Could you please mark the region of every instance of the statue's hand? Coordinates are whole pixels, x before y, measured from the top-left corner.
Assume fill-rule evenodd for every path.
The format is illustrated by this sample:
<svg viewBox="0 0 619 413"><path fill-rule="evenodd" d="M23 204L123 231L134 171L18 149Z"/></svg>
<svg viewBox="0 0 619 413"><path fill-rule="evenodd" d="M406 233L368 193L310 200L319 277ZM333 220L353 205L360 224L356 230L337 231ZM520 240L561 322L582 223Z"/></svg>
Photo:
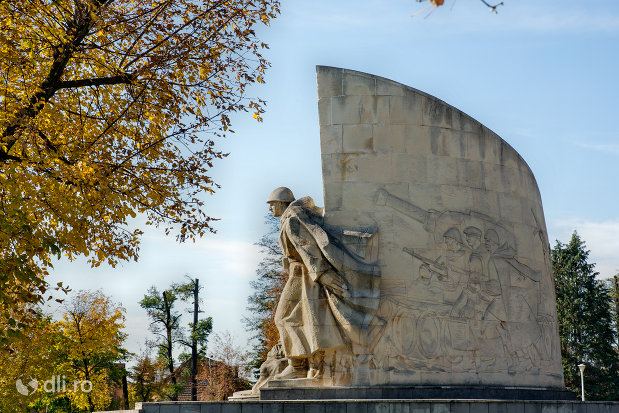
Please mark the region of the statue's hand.
<svg viewBox="0 0 619 413"><path fill-rule="evenodd" d="M344 293L348 288L346 284L343 279L336 274L332 272L325 272L317 281L324 286L332 290L336 295L343 296Z"/></svg>

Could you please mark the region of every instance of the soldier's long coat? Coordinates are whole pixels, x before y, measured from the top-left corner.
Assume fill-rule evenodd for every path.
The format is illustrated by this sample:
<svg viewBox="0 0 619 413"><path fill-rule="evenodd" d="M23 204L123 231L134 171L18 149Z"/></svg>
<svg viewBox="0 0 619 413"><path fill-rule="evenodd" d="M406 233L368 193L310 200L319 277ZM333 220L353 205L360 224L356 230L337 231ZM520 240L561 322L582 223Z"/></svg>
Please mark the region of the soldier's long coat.
<svg viewBox="0 0 619 413"><path fill-rule="evenodd" d="M309 357L317 351L346 346L354 353L359 354L363 351L367 337L367 329L377 310L380 296L380 268L375 264L365 262L357 255L347 250L335 234L326 230L323 224L322 209L315 206L310 196L292 202L282 215L279 242L284 255L284 269L290 274L276 309L275 320L286 357ZM338 294L320 282L325 273L335 274L343 280L347 287L343 294Z"/></svg>

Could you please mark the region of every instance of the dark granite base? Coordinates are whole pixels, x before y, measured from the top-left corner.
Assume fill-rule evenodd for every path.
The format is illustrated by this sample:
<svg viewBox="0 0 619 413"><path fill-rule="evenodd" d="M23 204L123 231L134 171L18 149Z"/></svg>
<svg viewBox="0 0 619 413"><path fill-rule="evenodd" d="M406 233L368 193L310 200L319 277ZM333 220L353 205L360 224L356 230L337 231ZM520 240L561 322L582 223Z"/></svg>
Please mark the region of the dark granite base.
<svg viewBox="0 0 619 413"><path fill-rule="evenodd" d="M136 403L136 410L130 413L410 413L590 413L619 413L619 402L544 401L489 400L320 400L308 401L210 402L174 402Z"/></svg>
<svg viewBox="0 0 619 413"><path fill-rule="evenodd" d="M393 386L371 387L273 387L269 386L260 389L260 400L297 400L380 399L431 399L494 400L576 400L577 396L573 392L559 389L524 388L520 387L442 386Z"/></svg>

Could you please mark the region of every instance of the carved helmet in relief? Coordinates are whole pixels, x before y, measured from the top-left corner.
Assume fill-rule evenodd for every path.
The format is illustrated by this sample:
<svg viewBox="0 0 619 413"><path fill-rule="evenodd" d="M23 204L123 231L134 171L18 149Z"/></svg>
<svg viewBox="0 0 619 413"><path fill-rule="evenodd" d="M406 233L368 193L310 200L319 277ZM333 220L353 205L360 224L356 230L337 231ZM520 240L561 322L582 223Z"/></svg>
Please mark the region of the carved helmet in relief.
<svg viewBox="0 0 619 413"><path fill-rule="evenodd" d="M273 202L279 201L280 202L289 203L294 202L295 198L292 192L289 188L285 187L279 187L271 192L266 202L268 203Z"/></svg>
<svg viewBox="0 0 619 413"><path fill-rule="evenodd" d="M459 230L454 227L452 227L447 230L443 235L444 238L450 238L456 241L461 244L462 244L462 238Z"/></svg>

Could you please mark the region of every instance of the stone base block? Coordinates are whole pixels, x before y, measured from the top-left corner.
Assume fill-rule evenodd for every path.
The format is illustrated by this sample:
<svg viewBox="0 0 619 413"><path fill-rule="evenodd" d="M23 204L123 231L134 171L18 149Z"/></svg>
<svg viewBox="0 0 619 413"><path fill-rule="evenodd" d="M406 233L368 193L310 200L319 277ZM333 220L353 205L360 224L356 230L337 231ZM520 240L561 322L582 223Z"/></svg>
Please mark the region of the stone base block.
<svg viewBox="0 0 619 413"><path fill-rule="evenodd" d="M520 400L576 400L576 396L573 392L557 389L513 387L465 386L383 386L361 387L288 387L286 381L274 381L260 389L260 400L328 400L347 399L351 400L360 399L465 399Z"/></svg>
<svg viewBox="0 0 619 413"><path fill-rule="evenodd" d="M143 403L136 407L135 413L269 413L427 413L563 413L619 413L619 402L590 402L568 401L507 401L485 400L341 400L323 400L321 401L301 401L219 402L171 402Z"/></svg>

